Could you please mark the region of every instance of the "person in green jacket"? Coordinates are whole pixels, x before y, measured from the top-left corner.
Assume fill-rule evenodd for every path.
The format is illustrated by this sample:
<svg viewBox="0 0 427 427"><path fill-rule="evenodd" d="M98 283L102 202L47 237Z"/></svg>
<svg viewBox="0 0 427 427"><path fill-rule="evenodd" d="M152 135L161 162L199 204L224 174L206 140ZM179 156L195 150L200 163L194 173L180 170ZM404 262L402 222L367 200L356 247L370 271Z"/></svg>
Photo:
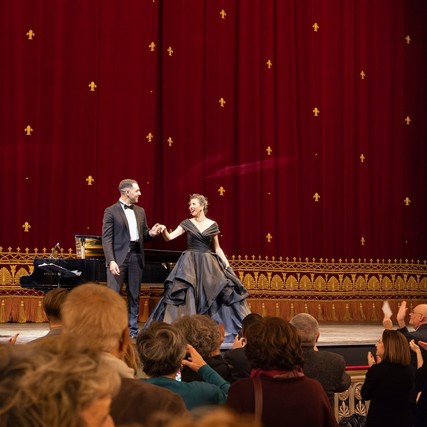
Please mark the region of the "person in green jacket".
<svg viewBox="0 0 427 427"><path fill-rule="evenodd" d="M144 373L148 376L142 380L167 389L181 396L185 403L188 410L203 406L220 405L226 402L230 383L225 380L207 364L197 351L191 345L187 344L183 335L177 328L164 322L153 322L148 328L140 332L137 339L137 347ZM182 364L189 367L202 376L203 381L195 381L188 383L179 381L179 374Z"/></svg>

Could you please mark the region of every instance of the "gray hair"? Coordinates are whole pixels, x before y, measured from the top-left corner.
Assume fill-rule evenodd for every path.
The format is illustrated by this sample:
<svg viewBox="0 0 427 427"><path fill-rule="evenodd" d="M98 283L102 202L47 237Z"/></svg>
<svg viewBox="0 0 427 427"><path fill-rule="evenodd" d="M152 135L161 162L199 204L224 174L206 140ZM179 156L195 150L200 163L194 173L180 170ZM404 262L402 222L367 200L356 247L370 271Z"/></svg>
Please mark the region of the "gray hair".
<svg viewBox="0 0 427 427"><path fill-rule="evenodd" d="M301 313L294 316L289 322L296 328L301 339L301 344L304 346L314 346L318 337L319 333L319 326L317 321L314 317L307 313Z"/></svg>
<svg viewBox="0 0 427 427"><path fill-rule="evenodd" d="M184 336L188 344L191 344L199 353L204 358L209 357L221 344L221 334L217 323L210 317L206 315L196 314L190 315L183 316L175 320L172 324L178 329L179 329Z"/></svg>
<svg viewBox="0 0 427 427"><path fill-rule="evenodd" d="M178 371L185 356L186 352L186 344L185 339L180 332L173 326L164 322L153 322L148 328L140 332L137 338L137 348L144 372L151 377L156 376L169 375Z"/></svg>
<svg viewBox="0 0 427 427"><path fill-rule="evenodd" d="M74 288L68 295L64 302L62 307L63 333L72 337L76 340L76 344L108 352L116 350L128 325L128 315L125 301L119 294L103 285L93 284L84 284Z"/></svg>

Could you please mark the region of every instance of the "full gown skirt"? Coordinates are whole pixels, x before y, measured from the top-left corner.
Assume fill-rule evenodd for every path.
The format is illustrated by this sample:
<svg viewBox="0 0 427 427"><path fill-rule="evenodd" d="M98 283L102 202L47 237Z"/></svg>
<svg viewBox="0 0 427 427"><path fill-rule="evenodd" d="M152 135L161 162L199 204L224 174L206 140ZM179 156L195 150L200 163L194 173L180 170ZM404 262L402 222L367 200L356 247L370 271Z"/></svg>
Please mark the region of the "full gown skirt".
<svg viewBox="0 0 427 427"><path fill-rule="evenodd" d="M180 225L187 233L187 250L182 253L175 266L164 283L164 294L146 323L144 329L153 321L164 321L171 324L175 319L185 315L198 314L209 315L212 319L224 325L225 335L224 343L233 343L234 337L241 328L243 318L250 313L248 306L245 299L249 294L230 267L226 268L220 257L211 250L213 237L219 233L218 224L215 222L201 233L190 220L186 219Z"/></svg>

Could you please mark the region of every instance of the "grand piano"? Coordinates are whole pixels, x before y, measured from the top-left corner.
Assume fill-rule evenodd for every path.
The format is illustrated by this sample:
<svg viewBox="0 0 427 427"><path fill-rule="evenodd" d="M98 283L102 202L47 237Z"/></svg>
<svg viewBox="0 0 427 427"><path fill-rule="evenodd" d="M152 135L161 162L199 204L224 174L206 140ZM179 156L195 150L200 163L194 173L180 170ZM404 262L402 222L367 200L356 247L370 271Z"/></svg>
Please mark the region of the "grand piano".
<svg viewBox="0 0 427 427"><path fill-rule="evenodd" d="M28 276L20 276L20 284L22 288L32 288L46 292L56 287L60 287L70 289L80 284L91 282L105 283L107 281L106 276L106 265L100 236L76 235L75 237L77 258L66 259L57 257L57 244L48 258L34 258L34 272ZM142 284L162 284L169 274L181 253L180 251L171 251L148 249L144 249L145 263Z"/></svg>

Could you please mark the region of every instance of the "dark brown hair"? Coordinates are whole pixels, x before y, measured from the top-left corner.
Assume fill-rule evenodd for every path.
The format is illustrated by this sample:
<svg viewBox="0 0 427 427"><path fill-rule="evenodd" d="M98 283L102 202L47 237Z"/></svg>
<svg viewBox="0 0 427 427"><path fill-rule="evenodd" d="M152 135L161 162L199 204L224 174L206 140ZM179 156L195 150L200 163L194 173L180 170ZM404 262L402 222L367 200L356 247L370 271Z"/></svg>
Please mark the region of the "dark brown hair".
<svg viewBox="0 0 427 427"><path fill-rule="evenodd" d="M300 338L295 327L288 322L278 317L271 317L267 316L248 326L245 330L247 341L245 348L246 355L252 367L267 370L277 369L280 370L292 370L303 365L303 358Z"/></svg>
<svg viewBox="0 0 427 427"><path fill-rule="evenodd" d="M400 332L396 330L391 330L385 329L382 335L382 339L384 347L384 354L382 360L387 362L401 365L406 366L410 365L411 359L410 348L407 340L405 336Z"/></svg>

